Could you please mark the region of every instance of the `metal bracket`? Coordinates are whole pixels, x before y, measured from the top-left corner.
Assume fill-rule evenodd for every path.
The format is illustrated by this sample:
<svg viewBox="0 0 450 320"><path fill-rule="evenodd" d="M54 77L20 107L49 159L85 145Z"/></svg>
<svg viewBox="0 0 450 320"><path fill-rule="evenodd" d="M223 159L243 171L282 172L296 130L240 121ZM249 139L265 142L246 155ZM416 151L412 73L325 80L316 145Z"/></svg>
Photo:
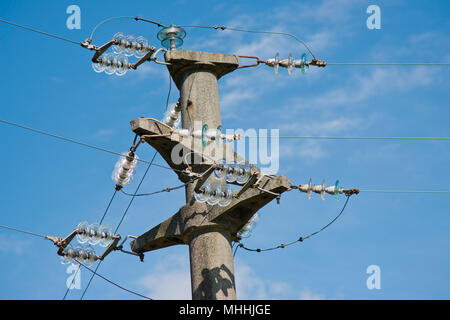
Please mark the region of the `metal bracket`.
<svg viewBox="0 0 450 320"><path fill-rule="evenodd" d="M92 62L96 63L98 59L111 45L116 44L117 44L117 40L116 39L112 39L107 43L100 47L98 47L95 49L96 51L92 59Z"/></svg>
<svg viewBox="0 0 450 320"><path fill-rule="evenodd" d="M251 67L257 66L261 63L264 62L259 59L259 57L254 56L250 56L238 55L239 58L243 58L254 59L256 60L256 63L248 65L238 66L237 69L239 69Z"/></svg>
<svg viewBox="0 0 450 320"><path fill-rule="evenodd" d="M199 192L201 187L206 181L212 173L218 166L214 164L213 164L202 174L198 180L194 189L195 192Z"/></svg>
<svg viewBox="0 0 450 320"><path fill-rule="evenodd" d="M150 61L152 60L151 58L152 54L156 51L156 48L152 46L152 47L148 48L151 49L141 58L135 63L130 65L130 68L135 69L140 65L146 61Z"/></svg>
<svg viewBox="0 0 450 320"><path fill-rule="evenodd" d="M104 253L100 256L98 256L99 261L100 260L104 260L105 257L116 248L117 245L121 238L120 235L115 235L114 238L114 240Z"/></svg>
<svg viewBox="0 0 450 320"><path fill-rule="evenodd" d="M129 251L123 249L123 245L125 244L126 240L130 238L135 239L137 238L134 236L129 235L120 243L121 244L117 246L112 250L118 250L124 253L131 255L137 256L139 257L141 262L143 262L144 258L144 254L142 253L136 253Z"/></svg>
<svg viewBox="0 0 450 320"><path fill-rule="evenodd" d="M79 229L75 229L74 231L65 238L60 241L59 243L55 243L59 248L57 253L59 254L57 255L63 256L64 254L64 250L70 243L77 234L81 232L80 231Z"/></svg>
<svg viewBox="0 0 450 320"><path fill-rule="evenodd" d="M239 191L235 196L235 198L238 198L249 188L257 181L258 175L257 173L253 173L247 182Z"/></svg>

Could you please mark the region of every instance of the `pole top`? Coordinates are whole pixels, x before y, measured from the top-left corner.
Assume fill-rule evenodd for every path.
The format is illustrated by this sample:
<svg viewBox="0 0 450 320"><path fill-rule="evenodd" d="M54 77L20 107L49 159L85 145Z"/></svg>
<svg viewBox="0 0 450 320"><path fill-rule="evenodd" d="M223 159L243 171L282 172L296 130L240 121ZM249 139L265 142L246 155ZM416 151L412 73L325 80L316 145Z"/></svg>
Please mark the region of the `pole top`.
<svg viewBox="0 0 450 320"><path fill-rule="evenodd" d="M204 52L184 50L170 50L165 53L165 62L170 63L167 67L178 88L180 88L185 73L194 70L208 70L214 73L218 79L238 68L239 64L239 57L236 55L217 53Z"/></svg>

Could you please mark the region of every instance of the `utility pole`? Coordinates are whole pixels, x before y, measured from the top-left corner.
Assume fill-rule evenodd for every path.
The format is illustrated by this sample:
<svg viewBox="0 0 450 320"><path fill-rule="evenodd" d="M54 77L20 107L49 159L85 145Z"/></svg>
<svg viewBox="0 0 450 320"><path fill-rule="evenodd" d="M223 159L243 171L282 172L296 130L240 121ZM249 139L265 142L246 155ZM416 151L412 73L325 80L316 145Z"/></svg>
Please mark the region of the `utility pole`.
<svg viewBox="0 0 450 320"><path fill-rule="evenodd" d="M259 209L290 188L290 181L285 177L264 175L258 168L251 166L252 177L240 190L235 191L232 202L226 207L213 206L195 201L194 197L195 181L186 186L186 204L173 216L132 241L131 246L132 251L139 254L177 244L189 244L192 297L195 300L236 300L236 289L231 241L238 240L237 233ZM218 85L218 79L239 67L238 56L225 54L178 50L171 50L165 53L165 60L172 78L180 92L182 125L185 130L196 121L207 123L210 128L216 128L221 125ZM132 130L157 150L173 169L184 170L188 167L195 173L202 173L212 166L200 155L205 154L211 157L207 147L193 143L194 140L171 136L168 128L142 118L131 121ZM172 149L179 144L186 150L198 155L202 160L189 165L176 163L172 159ZM223 144L227 158L231 154L234 159L243 159L234 152L229 144ZM189 182L188 177L176 171L181 182Z"/></svg>

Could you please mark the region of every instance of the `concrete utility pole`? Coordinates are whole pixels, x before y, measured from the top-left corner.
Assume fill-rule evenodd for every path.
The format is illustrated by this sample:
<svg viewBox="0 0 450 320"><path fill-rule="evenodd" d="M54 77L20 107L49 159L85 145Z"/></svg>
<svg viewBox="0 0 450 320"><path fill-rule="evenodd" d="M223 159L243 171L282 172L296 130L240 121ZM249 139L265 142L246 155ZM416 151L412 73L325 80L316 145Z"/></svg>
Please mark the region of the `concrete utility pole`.
<svg viewBox="0 0 450 320"><path fill-rule="evenodd" d="M252 176L248 183L234 193L234 198L228 207L212 206L195 201L194 196L195 181L186 186L186 204L173 216L137 238L130 244L133 252L142 253L178 244L189 244L192 296L193 300L236 300L236 290L231 242L238 239L237 233L259 209L290 188L290 182L285 176L264 176L258 168L251 166ZM218 86L218 79L239 67L238 56L224 54L177 50L170 50L165 55L165 61L171 64L167 67L180 93L182 112L182 126L187 129L195 120L207 123L209 128L217 128L221 123ZM205 154L213 158L206 147L193 143L193 139L170 136L170 130L166 127L142 118L131 121L131 129L143 138L160 153L165 160L173 169L184 170L189 166L183 163L175 163L171 156L173 147L181 145L185 151L194 153L201 161L189 165L194 173L204 173L211 165L200 155ZM238 160L243 158L234 152L229 144L224 145L226 155ZM180 180L184 182L190 181L188 176L176 171Z"/></svg>

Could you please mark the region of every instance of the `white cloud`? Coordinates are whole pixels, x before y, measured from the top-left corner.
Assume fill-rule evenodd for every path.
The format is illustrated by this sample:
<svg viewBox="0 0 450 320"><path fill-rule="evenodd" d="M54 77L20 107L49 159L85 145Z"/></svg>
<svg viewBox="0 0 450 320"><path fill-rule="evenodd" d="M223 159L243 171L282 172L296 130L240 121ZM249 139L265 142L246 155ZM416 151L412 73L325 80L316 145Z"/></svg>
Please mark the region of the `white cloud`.
<svg viewBox="0 0 450 320"><path fill-rule="evenodd" d="M280 126L281 135L286 135L290 133L297 135L323 135L334 134L353 129L360 126L363 122L360 118L340 117L339 118L330 120L324 120L306 121L293 123L285 122Z"/></svg>
<svg viewBox="0 0 450 320"><path fill-rule="evenodd" d="M151 272L151 273L138 281L144 287L147 295L155 299L170 300L182 300L191 299L191 291L190 274L188 261L188 257L179 255L169 255L162 261L158 262Z"/></svg>
<svg viewBox="0 0 450 320"><path fill-rule="evenodd" d="M326 108L334 108L343 106L348 107L357 105L368 101L372 98L378 96L392 93L403 92L422 87L431 85L435 80L436 75L438 71L423 67L417 67L405 69L397 67L379 67L372 70L367 74L361 73L361 71L357 71L347 77L348 80L338 87L325 92L319 96L295 98L291 102L285 109L315 109L322 110Z"/></svg>
<svg viewBox="0 0 450 320"><path fill-rule="evenodd" d="M299 297L300 300L323 300L324 298L323 296L312 292L309 288L305 288L300 294Z"/></svg>
<svg viewBox="0 0 450 320"><path fill-rule="evenodd" d="M111 136L116 131L113 129L100 129L94 133L94 136L97 138L103 138Z"/></svg>
<svg viewBox="0 0 450 320"><path fill-rule="evenodd" d="M130 70L130 72L133 72L133 78L138 81L146 80L150 77L165 78L169 79L166 75L166 66L155 64L157 63L150 62L149 62L141 64L134 72L134 70ZM158 60L162 58L158 57ZM164 68L164 70L160 69Z"/></svg>
<svg viewBox="0 0 450 320"><path fill-rule="evenodd" d="M263 279L257 276L255 272L251 267L244 263L238 260L235 267L236 293L237 299L244 300L255 300L268 299L267 286Z"/></svg>
<svg viewBox="0 0 450 320"><path fill-rule="evenodd" d="M8 237L1 235L0 236L0 252L7 253L12 253L17 255L21 255L29 249L32 244L32 241L28 240L19 240Z"/></svg>
<svg viewBox="0 0 450 320"><path fill-rule="evenodd" d="M189 265L189 257L182 255L169 255L155 265L149 274L138 280L139 284L144 288L145 294L153 298L167 300L191 299L191 289ZM285 299L294 296L293 291L289 283L278 281L269 280L259 276L250 266L241 260L235 261L235 277L237 294L237 298L242 300L247 299Z"/></svg>

